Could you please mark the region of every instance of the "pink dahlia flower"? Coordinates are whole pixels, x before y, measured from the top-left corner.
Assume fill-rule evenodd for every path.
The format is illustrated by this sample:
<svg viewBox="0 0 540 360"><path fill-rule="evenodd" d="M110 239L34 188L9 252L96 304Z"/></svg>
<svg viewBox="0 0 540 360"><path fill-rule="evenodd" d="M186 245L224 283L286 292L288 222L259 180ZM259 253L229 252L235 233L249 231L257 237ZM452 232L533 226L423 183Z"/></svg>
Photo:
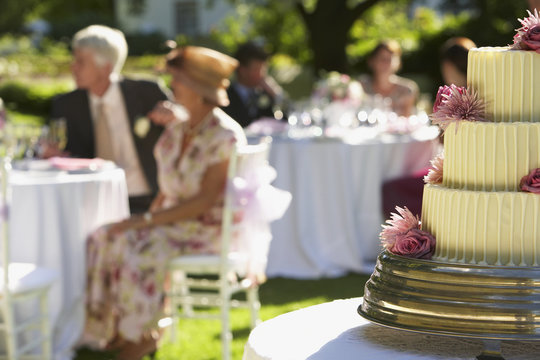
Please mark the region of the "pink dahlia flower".
<svg viewBox="0 0 540 360"><path fill-rule="evenodd" d="M537 9L535 9L534 14L528 11L529 17L522 19L518 19L522 25L522 28L516 29L517 33L514 37L514 43L512 46L513 49L524 50L533 50L540 53L540 17L538 13Z"/></svg>
<svg viewBox="0 0 540 360"><path fill-rule="evenodd" d="M456 122L456 131L460 121L485 121L485 105L483 101L479 99L476 92L467 88L456 86L452 84L450 87L446 86L439 90L435 103L434 110L431 116L432 123L439 125L444 131L451 123Z"/></svg>
<svg viewBox="0 0 540 360"><path fill-rule="evenodd" d="M444 153L441 153L430 161L432 165L427 174L424 178L424 182L428 184L438 184L442 183L443 179L443 171Z"/></svg>

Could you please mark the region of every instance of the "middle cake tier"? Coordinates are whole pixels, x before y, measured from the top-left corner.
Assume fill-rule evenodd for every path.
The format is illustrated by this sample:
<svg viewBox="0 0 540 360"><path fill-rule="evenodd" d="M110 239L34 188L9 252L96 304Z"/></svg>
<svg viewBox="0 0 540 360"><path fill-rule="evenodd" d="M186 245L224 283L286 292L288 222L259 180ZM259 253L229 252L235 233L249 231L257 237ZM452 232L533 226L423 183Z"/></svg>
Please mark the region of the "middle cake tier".
<svg viewBox="0 0 540 360"><path fill-rule="evenodd" d="M537 194L521 192L491 192L450 189L443 186L427 184L424 188L422 211L422 229L431 233L438 240L433 260L484 265L527 266L540 266L540 202Z"/></svg>
<svg viewBox="0 0 540 360"><path fill-rule="evenodd" d="M459 124L456 132L455 124L450 125L445 132L444 139L443 185L450 188L473 190L494 191L519 191L520 180L532 170L540 167L540 123L507 123L473 122L464 121Z"/></svg>

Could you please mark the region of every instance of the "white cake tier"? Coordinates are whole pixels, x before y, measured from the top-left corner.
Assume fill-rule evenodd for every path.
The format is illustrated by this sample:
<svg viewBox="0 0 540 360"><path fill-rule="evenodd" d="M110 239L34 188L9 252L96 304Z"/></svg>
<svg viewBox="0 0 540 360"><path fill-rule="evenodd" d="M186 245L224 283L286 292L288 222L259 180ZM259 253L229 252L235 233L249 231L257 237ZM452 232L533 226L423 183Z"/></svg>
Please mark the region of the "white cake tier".
<svg viewBox="0 0 540 360"><path fill-rule="evenodd" d="M495 191L519 191L520 180L532 170L540 167L540 123L500 123L478 122L461 122L456 132L454 123L446 130L444 138L444 148L443 185L450 188L472 190Z"/></svg>
<svg viewBox="0 0 540 360"><path fill-rule="evenodd" d="M489 192L449 189L443 186L433 185L426 185L424 189L422 212L422 229L432 233L436 239L436 248L434 260L472 264L487 265L522 266L538 266L540 262L540 195L522 192Z"/></svg>
<svg viewBox="0 0 540 360"><path fill-rule="evenodd" d="M488 119L495 122L540 122L540 62L540 54L533 51L511 50L507 47L484 47L476 49L470 49L468 57L467 85L479 93L479 97L486 101L486 111Z"/></svg>

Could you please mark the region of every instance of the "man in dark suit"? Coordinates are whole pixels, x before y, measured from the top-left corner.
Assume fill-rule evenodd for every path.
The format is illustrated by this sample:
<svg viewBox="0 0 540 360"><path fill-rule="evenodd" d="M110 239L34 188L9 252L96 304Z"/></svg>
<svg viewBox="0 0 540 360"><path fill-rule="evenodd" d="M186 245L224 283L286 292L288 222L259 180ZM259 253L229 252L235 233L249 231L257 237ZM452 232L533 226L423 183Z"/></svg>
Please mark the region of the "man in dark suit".
<svg viewBox="0 0 540 360"><path fill-rule="evenodd" d="M261 47L251 42L240 45L234 56L239 61L239 65L236 70L236 77L227 91L230 103L227 107L223 107L223 110L243 127L246 127L255 120L266 117L275 118L283 118L283 113L279 114L282 95L282 90L271 78L267 76L267 61L269 56Z"/></svg>
<svg viewBox="0 0 540 360"><path fill-rule="evenodd" d="M94 25L81 30L74 36L72 44L74 59L72 65L72 72L78 89L54 99L52 106L52 118L65 118L67 125L67 140L66 150L70 156L88 158L99 157L113 161L125 170L132 214L146 211L158 189L156 164L153 154L153 148L162 131L162 127L155 125L147 118L147 114L160 102L168 99L167 91L156 83L150 81L121 78L119 74L127 56L127 44L123 34L118 30L98 25Z"/></svg>

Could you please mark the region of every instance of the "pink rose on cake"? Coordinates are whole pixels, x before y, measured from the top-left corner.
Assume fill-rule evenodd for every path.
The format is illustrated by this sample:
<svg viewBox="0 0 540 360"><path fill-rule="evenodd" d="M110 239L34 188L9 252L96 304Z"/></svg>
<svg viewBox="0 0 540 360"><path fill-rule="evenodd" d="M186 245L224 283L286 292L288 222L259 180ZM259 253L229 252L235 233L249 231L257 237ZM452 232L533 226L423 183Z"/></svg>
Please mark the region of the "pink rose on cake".
<svg viewBox="0 0 540 360"><path fill-rule="evenodd" d="M412 229L404 234L400 234L396 236L395 242L391 252L398 255L415 258L426 259L431 259L435 249L435 240L433 236L427 232L417 229Z"/></svg>
<svg viewBox="0 0 540 360"><path fill-rule="evenodd" d="M533 50L540 53L540 17L538 13L537 9L534 9L534 14L528 11L529 17L522 19L518 19L523 26L515 31L518 31L514 37L514 43L512 46L513 49L524 50Z"/></svg>
<svg viewBox="0 0 540 360"><path fill-rule="evenodd" d="M485 105L483 101L479 99L477 93L470 89L453 85L447 86L441 86L438 91L431 116L432 123L439 125L444 132L451 123L456 123L456 130L460 121L485 121Z"/></svg>
<svg viewBox="0 0 540 360"><path fill-rule="evenodd" d="M534 193L540 193L540 168L535 168L537 169L532 170L529 174L523 177L520 182L520 188L522 191Z"/></svg>
<svg viewBox="0 0 540 360"><path fill-rule="evenodd" d="M391 213L391 220L387 220L387 225L383 225L383 230L380 235L382 242L384 248L394 254L414 258L431 259L435 249L435 238L429 233L420 229L420 222L417 216L413 215L408 208L395 207L398 213Z"/></svg>
<svg viewBox="0 0 540 360"><path fill-rule="evenodd" d="M540 53L540 25L536 25L530 29L522 38L523 43L525 43L529 49L534 50Z"/></svg>

